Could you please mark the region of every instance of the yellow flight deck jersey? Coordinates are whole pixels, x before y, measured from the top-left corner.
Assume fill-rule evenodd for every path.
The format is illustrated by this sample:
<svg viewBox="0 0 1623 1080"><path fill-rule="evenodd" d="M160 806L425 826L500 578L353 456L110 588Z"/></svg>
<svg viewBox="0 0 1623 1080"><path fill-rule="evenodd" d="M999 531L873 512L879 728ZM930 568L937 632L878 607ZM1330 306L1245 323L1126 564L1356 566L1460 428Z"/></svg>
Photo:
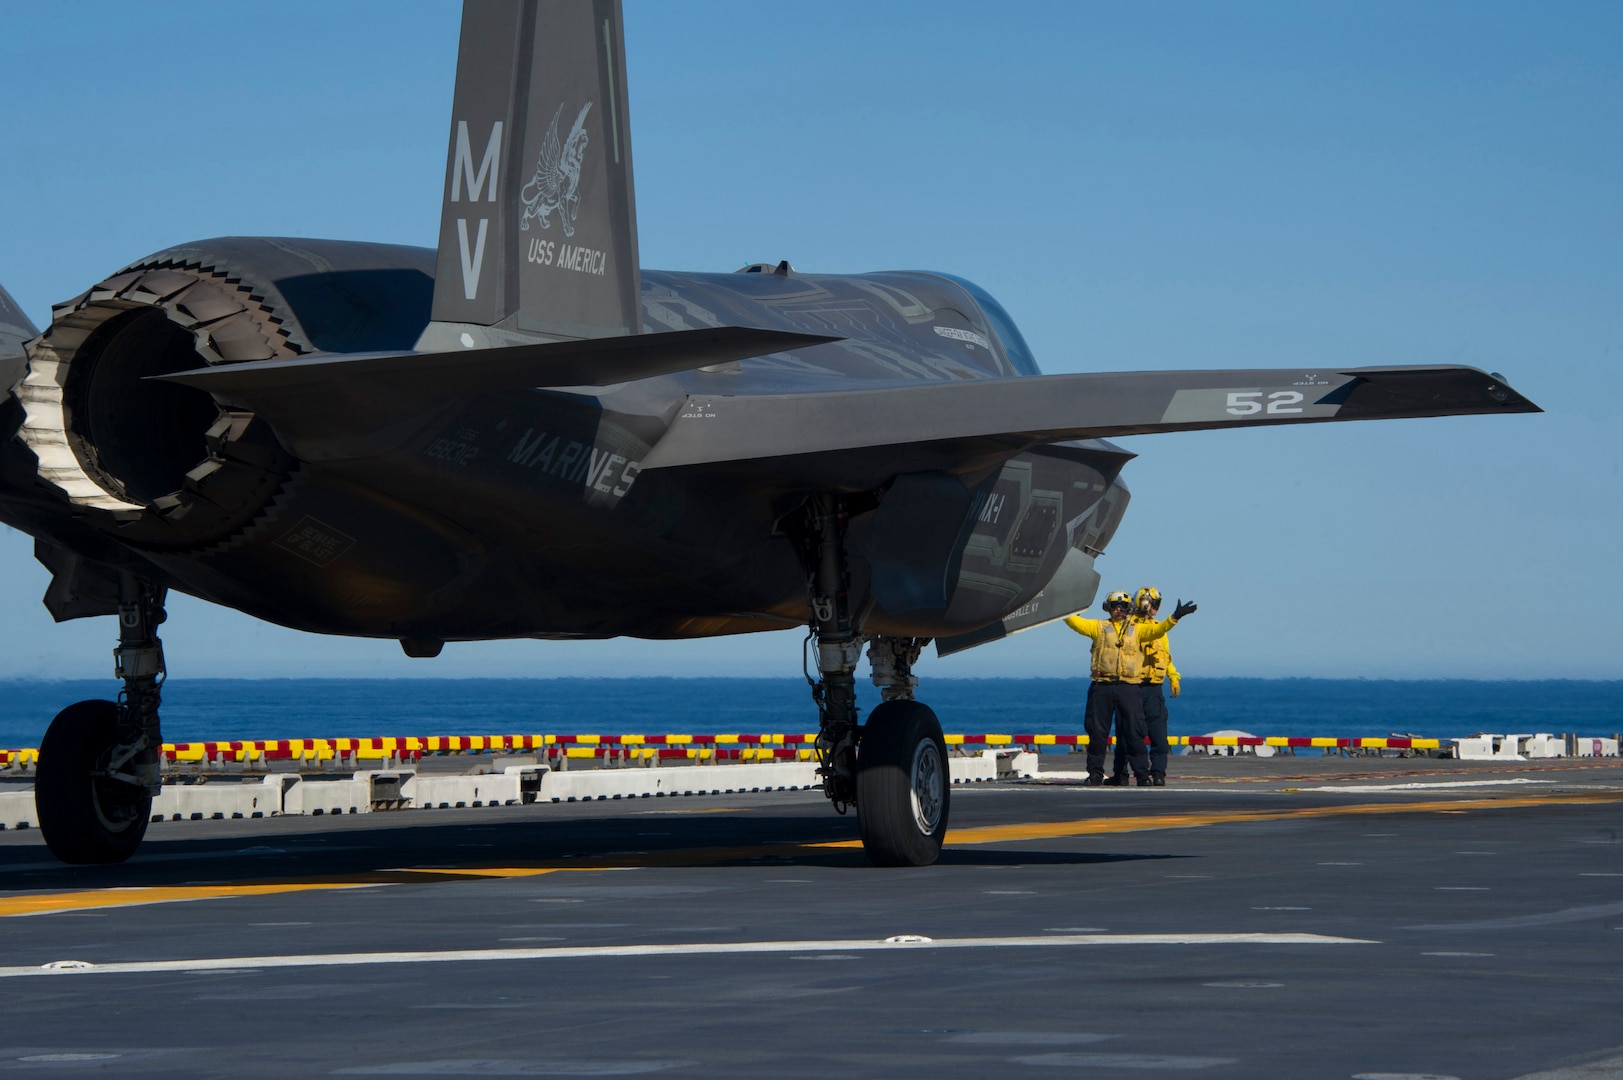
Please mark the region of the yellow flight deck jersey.
<svg viewBox="0 0 1623 1080"><path fill-rule="evenodd" d="M1091 674L1093 680L1109 682L1142 682L1146 647L1151 642L1164 637L1177 621L1172 616L1160 621L1147 620L1140 622L1130 618L1119 626L1108 619L1088 619L1073 615L1065 618L1066 625L1077 632L1092 639Z"/></svg>
<svg viewBox="0 0 1623 1080"><path fill-rule="evenodd" d="M1164 634L1143 644L1144 655L1141 676L1141 681L1153 684L1161 684L1170 678L1174 689L1178 687L1181 677L1172 661L1168 640ZM1147 616L1137 616L1134 621L1143 624L1154 625L1155 620Z"/></svg>

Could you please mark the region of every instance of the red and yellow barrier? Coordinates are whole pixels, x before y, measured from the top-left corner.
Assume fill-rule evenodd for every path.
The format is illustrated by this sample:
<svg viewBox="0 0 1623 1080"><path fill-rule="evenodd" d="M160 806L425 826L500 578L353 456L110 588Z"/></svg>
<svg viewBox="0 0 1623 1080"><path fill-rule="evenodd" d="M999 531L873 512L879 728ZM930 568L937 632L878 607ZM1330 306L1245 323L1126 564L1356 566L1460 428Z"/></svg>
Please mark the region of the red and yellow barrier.
<svg viewBox="0 0 1623 1080"><path fill-rule="evenodd" d="M306 763L420 760L425 755L541 752L551 756L578 758L618 757L632 760L667 759L763 761L768 760L811 760L817 733L785 734L751 733L699 734L512 734L310 739L212 741L163 744L165 760L177 764L254 764L278 760ZM1321 737L1201 736L1172 736L1171 745L1199 748L1234 748L1317 749L1327 751L1436 750L1444 740L1400 737L1325 738ZM967 749L1004 748L1069 748L1072 752L1089 744L1087 735L1027 733L946 734L947 746ZM0 768L29 769L37 762L38 749L0 750Z"/></svg>

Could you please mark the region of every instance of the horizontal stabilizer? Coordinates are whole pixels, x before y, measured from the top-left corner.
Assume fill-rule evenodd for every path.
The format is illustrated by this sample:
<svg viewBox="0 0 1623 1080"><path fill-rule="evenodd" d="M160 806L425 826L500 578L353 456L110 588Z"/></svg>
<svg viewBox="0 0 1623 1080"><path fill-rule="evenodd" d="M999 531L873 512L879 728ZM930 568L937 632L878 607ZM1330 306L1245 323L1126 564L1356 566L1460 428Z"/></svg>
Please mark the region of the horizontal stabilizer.
<svg viewBox="0 0 1623 1080"><path fill-rule="evenodd" d="M0 286L0 355L19 355L21 341L36 336L38 331L3 286Z"/></svg>
<svg viewBox="0 0 1623 1080"><path fill-rule="evenodd" d="M330 392L337 384L365 381L392 390L446 396L531 387L605 386L834 341L840 338L761 329L724 326L620 337L551 342L442 353L316 353L294 359L221 365L153 377L198 388L231 400L242 394L244 404L271 391Z"/></svg>
<svg viewBox="0 0 1623 1080"><path fill-rule="evenodd" d="M1069 440L1271 424L1541 411L1495 376L1474 368L1437 366L1305 371L1298 369L1102 373L944 382L869 390L694 399L644 461L643 469L839 452L869 447L940 443L953 457L1016 452L1037 444Z"/></svg>
<svg viewBox="0 0 1623 1080"><path fill-rule="evenodd" d="M312 354L293 359L237 363L151 377L207 391L220 401L253 411L272 425L289 449L309 460L357 452L373 431L413 419L424 410L446 400L477 393L538 387L606 386L825 343L839 338L734 326L724 326L649 334L540 343L443 353L382 353ZM342 451L333 440L345 441Z"/></svg>
<svg viewBox="0 0 1623 1080"><path fill-rule="evenodd" d="M12 388L23 376L26 366L22 342L37 336L38 331L4 288L0 286L0 400L10 393Z"/></svg>

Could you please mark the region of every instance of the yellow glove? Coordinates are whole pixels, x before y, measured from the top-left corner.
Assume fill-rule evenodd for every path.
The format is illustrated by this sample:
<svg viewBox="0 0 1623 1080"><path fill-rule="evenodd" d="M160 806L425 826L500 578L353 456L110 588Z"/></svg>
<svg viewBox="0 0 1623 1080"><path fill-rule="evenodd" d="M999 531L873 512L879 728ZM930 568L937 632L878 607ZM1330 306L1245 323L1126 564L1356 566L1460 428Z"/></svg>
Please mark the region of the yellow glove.
<svg viewBox="0 0 1623 1080"><path fill-rule="evenodd" d="M1181 679L1177 674L1171 674L1169 678L1172 698L1176 698L1180 695Z"/></svg>

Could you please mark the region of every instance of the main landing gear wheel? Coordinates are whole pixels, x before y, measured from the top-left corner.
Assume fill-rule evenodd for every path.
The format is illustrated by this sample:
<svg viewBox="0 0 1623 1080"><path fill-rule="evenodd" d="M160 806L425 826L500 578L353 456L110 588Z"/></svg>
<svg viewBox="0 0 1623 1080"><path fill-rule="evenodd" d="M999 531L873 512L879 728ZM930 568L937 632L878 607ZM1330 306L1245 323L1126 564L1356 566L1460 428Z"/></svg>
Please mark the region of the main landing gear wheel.
<svg viewBox="0 0 1623 1080"><path fill-rule="evenodd" d="M106 700L86 700L67 707L54 718L41 742L35 781L36 804L41 832L52 853L63 862L74 864L108 864L123 862L138 848L150 821L152 797L144 788L103 775L117 741L118 705Z"/></svg>
<svg viewBox="0 0 1623 1080"><path fill-rule="evenodd" d="M927 866L937 860L946 831L950 799L950 781L947 751L939 721L931 709L913 700L893 700L877 705L861 730L857 763L856 800L861 838L866 851L875 866Z"/></svg>

